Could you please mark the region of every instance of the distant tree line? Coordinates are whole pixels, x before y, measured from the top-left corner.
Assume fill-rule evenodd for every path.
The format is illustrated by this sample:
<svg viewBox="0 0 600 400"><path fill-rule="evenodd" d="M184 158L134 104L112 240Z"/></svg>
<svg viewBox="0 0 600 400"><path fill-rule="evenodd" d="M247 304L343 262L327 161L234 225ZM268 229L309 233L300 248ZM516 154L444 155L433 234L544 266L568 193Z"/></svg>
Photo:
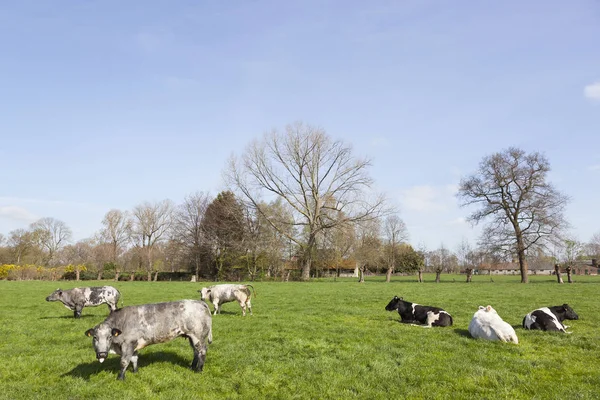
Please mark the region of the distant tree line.
<svg viewBox="0 0 600 400"><path fill-rule="evenodd" d="M476 247L464 240L454 252L443 245L436 249L414 248L408 243L408 229L396 211L382 195L375 192L368 171L371 161L353 156L351 147L328 136L322 129L298 123L289 125L282 132L274 131L251 143L240 156L232 156L223 173L229 188L213 196L205 192L190 193L179 205L169 200L142 203L129 210L109 210L101 222L101 228L91 237L73 243L71 229L62 221L49 217L40 219L29 226L0 236L0 265L7 264L6 271L24 271L24 265L46 268L43 275L55 277L59 267L64 267L63 277L81 278L81 273L97 278L157 280L161 276L217 280L300 279L354 272L362 282L369 273L385 273L388 282L394 273L416 274L421 282L423 272L434 272L439 283L441 273L466 273L468 283L474 271L494 263L512 261L519 262L523 282L527 281L527 263L546 257L568 264L575 260L600 255L600 232L587 244L567 237L563 210L568 198L545 181L550 164L542 155L511 148L484 158L478 171L461 181L458 196L465 206L480 206L468 217L473 223L488 222Z"/></svg>

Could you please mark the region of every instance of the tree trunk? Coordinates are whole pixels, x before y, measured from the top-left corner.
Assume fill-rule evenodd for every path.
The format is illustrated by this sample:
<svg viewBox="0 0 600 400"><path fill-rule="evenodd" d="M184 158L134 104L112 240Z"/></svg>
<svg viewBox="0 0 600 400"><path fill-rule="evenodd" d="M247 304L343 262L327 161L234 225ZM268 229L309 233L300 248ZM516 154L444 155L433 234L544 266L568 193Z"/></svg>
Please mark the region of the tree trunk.
<svg viewBox="0 0 600 400"><path fill-rule="evenodd" d="M391 279L391 276L393 272L393 269L392 268L388 268L386 275L386 282L389 283Z"/></svg>
<svg viewBox="0 0 600 400"><path fill-rule="evenodd" d="M157 270L154 274L154 282L157 282L158 276L158 272Z"/></svg>
<svg viewBox="0 0 600 400"><path fill-rule="evenodd" d="M363 266L362 265L359 269L359 283L364 283L364 277L365 267Z"/></svg>
<svg viewBox="0 0 600 400"><path fill-rule="evenodd" d="M423 271L419 269L418 272L418 282L421 283L423 282L423 277L422 275Z"/></svg>
<svg viewBox="0 0 600 400"><path fill-rule="evenodd" d="M440 276L442 271L440 270L436 270L436 276L435 281L436 283L440 283Z"/></svg>
<svg viewBox="0 0 600 400"><path fill-rule="evenodd" d="M76 281L79 281L80 279L80 271L77 267L75 272L76 274Z"/></svg>
<svg viewBox="0 0 600 400"><path fill-rule="evenodd" d="M102 280L102 279L103 272L102 271L98 271L97 278L97 280Z"/></svg>
<svg viewBox="0 0 600 400"><path fill-rule="evenodd" d="M120 273L117 269L115 272L115 276L114 280L117 281L119 280L119 277Z"/></svg>
<svg viewBox="0 0 600 400"><path fill-rule="evenodd" d="M130 275L130 281L134 281L135 279L135 272L131 272Z"/></svg>
<svg viewBox="0 0 600 400"><path fill-rule="evenodd" d="M566 271L567 273L568 283L573 283L572 278L572 268L571 266L567 266Z"/></svg>
<svg viewBox="0 0 600 400"><path fill-rule="evenodd" d="M466 270L467 274L467 278L466 282L469 283L472 281L472 277L473 269L469 268L467 269Z"/></svg>
<svg viewBox="0 0 600 400"><path fill-rule="evenodd" d="M555 273L557 277L557 281L559 284L563 284L564 282L561 276L560 270L560 266L559 264L555 264Z"/></svg>
<svg viewBox="0 0 600 400"><path fill-rule="evenodd" d="M521 283L528 283L528 267L526 258L525 253L525 249L523 244L523 240L519 232L517 235L517 243L518 257L520 269L521 277Z"/></svg>

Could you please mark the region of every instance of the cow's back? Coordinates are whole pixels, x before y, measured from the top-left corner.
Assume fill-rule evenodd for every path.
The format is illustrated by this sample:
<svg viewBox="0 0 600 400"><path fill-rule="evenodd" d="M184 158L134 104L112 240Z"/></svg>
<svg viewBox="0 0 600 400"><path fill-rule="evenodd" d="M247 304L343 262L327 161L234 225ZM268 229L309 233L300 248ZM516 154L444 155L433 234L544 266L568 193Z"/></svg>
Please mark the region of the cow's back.
<svg viewBox="0 0 600 400"><path fill-rule="evenodd" d="M203 332L210 334L211 328L211 316L207 305L203 301L191 300L184 300L175 302L157 303L125 307L112 313L106 320L108 324L119 329L123 332L123 340L137 340L142 337L148 344L166 342L178 336L194 334L200 336L206 336Z"/></svg>

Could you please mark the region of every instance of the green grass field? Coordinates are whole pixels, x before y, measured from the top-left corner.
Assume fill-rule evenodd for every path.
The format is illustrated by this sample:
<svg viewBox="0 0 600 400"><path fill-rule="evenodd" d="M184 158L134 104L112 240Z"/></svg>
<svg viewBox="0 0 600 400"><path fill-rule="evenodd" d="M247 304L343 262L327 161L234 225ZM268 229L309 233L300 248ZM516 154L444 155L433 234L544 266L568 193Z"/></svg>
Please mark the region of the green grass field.
<svg viewBox="0 0 600 400"><path fill-rule="evenodd" d="M520 285L518 276L500 277L475 276L472 284L465 284L463 276L444 275L442 283L427 282L420 284L412 277L399 277L387 285L380 276L369 279L363 285L351 280L323 280L307 283L254 282L258 296L253 301L254 315L242 318L238 304L228 303L223 306L223 313L213 318L214 341L209 347L204 373L196 374L191 371L192 351L185 339L148 347L140 352L139 373L128 371L126 381L116 381L119 357L112 354L102 365L96 361L91 342L84 334L85 330L101 322L108 314L107 307L86 308L78 321L61 303L45 303L45 297L55 289L111 284L121 291L125 305L130 305L198 297L196 290L207 284L183 282L0 282L0 398L81 399L107 398L232 399L381 399L422 398L557 399L600 398L600 313L597 306L600 292L600 277L575 277L577 283L558 285L552 277L532 277L529 285ZM394 295L403 296L406 300L444 308L454 316L454 327L427 329L398 323L399 314L384 311L384 307ZM478 305L491 304L505 321L514 326L520 341L518 345L471 339L466 328ZM523 330L519 324L526 313L541 306L556 305L567 302L580 316L579 321L568 321L572 335Z"/></svg>

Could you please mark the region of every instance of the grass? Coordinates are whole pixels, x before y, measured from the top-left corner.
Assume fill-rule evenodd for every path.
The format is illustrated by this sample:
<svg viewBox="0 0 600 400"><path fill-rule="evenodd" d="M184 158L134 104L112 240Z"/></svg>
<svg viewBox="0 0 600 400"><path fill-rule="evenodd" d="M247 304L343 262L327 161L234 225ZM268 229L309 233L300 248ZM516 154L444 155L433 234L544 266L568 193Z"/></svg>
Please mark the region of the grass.
<svg viewBox="0 0 600 400"><path fill-rule="evenodd" d="M552 277L532 277L529 285L520 285L518 276L494 277L475 276L472 284L465 284L462 276L444 275L442 283L435 284L431 275L424 284L415 283L415 277L398 277L388 284L377 276L360 285L354 279L330 280L324 279L308 283L254 282L258 295L253 301L254 315L242 318L238 304L228 303L223 306L223 313L213 318L214 342L209 347L204 373L196 374L191 371L192 351L185 339L148 347L140 352L140 368L137 375L128 370L126 382L116 381L119 358L113 354L102 365L95 360L91 340L83 335L85 330L101 322L108 313L107 307L85 308L80 319L74 319L71 312L58 303L47 303L43 299L57 287L57 282L0 282L0 399L70 399L157 398L180 399L389 399L393 398L454 399L588 399L600 397L600 314L597 307L600 277L577 276L574 284L557 285ZM112 284L121 291L125 305L139 304L197 297L202 283L178 282L60 282L61 289L89 285ZM398 313L385 312L384 307L395 294L421 304L441 306L454 316L454 327L426 329L398 323ZM515 327L520 343L516 345L475 340L468 335L467 326L478 305L491 304L505 320ZM525 330L520 327L523 315L537 307L566 303L570 304L580 316L579 321L568 321L572 335Z"/></svg>

